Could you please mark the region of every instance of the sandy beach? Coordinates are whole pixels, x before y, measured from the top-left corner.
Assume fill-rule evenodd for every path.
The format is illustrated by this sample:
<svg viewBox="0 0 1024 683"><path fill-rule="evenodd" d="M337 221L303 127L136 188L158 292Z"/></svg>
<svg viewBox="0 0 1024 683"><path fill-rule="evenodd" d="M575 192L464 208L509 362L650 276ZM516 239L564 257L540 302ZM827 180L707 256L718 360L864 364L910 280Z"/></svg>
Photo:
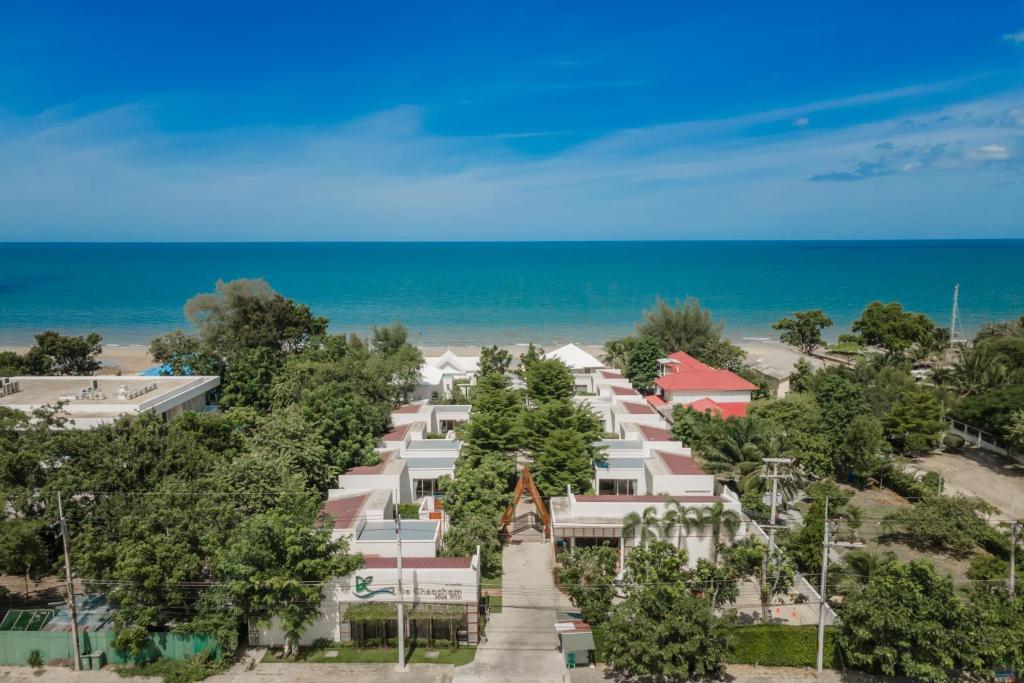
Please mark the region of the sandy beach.
<svg viewBox="0 0 1024 683"><path fill-rule="evenodd" d="M764 339L745 339L734 342L747 352L749 364L756 368L787 374L802 355L797 351L778 342ZM100 358L106 374L135 374L155 365L146 345L104 345ZM448 350L460 356L479 356L481 346L459 345L446 346L440 345L419 346L425 357L438 357ZM500 348L506 349L516 358L527 350L528 344L498 344ZM580 347L599 358L605 352L601 345L580 343ZM0 349L25 354L29 346L7 346ZM547 350L557 348L556 344L540 345ZM821 365L820 361L808 357L815 366Z"/></svg>

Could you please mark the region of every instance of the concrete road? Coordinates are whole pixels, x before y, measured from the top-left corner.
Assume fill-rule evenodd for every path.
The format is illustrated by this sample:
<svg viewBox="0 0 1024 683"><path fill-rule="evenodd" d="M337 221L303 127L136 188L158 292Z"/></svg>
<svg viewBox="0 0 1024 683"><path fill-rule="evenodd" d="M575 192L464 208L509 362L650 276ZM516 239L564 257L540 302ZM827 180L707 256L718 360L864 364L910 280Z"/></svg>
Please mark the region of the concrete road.
<svg viewBox="0 0 1024 683"><path fill-rule="evenodd" d="M544 682L561 683L565 668L557 649L557 639L553 626L558 609L564 609L568 604L563 595L555 588L552 573L553 562L551 546L543 541L506 545L503 551L502 612L493 615L486 629L487 640L479 646L473 663L455 669L454 681L459 683Z"/></svg>

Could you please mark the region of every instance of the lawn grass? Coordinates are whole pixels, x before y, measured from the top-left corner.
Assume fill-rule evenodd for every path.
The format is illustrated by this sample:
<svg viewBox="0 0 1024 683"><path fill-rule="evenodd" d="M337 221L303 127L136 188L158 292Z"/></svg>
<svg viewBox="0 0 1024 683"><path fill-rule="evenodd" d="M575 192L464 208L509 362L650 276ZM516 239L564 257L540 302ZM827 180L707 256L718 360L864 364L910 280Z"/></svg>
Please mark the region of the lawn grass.
<svg viewBox="0 0 1024 683"><path fill-rule="evenodd" d="M500 572L490 576L485 575L481 576L481 584L482 594L489 596L489 600L490 610L492 614L502 613L502 598L501 594L502 580L502 576Z"/></svg>
<svg viewBox="0 0 1024 683"><path fill-rule="evenodd" d="M274 651L268 650L262 661L266 663L352 663L365 664L398 663L398 648L358 648L347 645L336 644L325 648L303 648L296 659L278 659L273 656ZM447 664L458 666L473 662L477 647L464 645L454 650L443 648L432 649L426 646L416 646L407 653L407 663L424 663ZM437 652L437 657L427 657L430 652ZM326 656L327 652L335 652L337 656Z"/></svg>

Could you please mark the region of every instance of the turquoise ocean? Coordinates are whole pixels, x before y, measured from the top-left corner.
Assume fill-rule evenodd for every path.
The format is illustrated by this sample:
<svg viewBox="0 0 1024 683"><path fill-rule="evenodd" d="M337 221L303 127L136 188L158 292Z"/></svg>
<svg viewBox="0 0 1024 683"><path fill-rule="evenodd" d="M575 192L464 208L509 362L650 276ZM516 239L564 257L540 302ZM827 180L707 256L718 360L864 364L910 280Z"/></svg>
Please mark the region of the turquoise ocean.
<svg viewBox="0 0 1024 683"><path fill-rule="evenodd" d="M265 278L274 288L330 318L333 331L367 332L371 325L400 320L412 331L414 342L425 345L578 341L598 343L629 332L658 295L670 301L692 295L710 309L732 338L775 336L770 323L796 310L823 308L836 322L830 336L843 332L868 302L895 300L948 326L954 284L960 283L960 316L966 329L1024 314L1024 240L949 241L840 241L401 243L0 243L0 344L29 344L33 333L50 328L67 333L100 332L107 343L144 344L154 336L186 325L182 304L195 293L212 290L216 279Z"/></svg>

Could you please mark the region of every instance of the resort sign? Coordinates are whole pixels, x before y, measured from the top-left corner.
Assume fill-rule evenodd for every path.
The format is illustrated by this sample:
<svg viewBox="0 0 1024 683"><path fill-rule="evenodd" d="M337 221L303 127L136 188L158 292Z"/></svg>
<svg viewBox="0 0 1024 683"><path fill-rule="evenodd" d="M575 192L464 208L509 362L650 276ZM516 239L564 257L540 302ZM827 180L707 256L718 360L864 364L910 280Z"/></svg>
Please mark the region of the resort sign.
<svg viewBox="0 0 1024 683"><path fill-rule="evenodd" d="M373 580L373 576L367 577L361 577L357 575L355 578L355 584L353 594L360 599L368 599L381 594L386 594L395 595L395 588L370 589L369 587Z"/></svg>

